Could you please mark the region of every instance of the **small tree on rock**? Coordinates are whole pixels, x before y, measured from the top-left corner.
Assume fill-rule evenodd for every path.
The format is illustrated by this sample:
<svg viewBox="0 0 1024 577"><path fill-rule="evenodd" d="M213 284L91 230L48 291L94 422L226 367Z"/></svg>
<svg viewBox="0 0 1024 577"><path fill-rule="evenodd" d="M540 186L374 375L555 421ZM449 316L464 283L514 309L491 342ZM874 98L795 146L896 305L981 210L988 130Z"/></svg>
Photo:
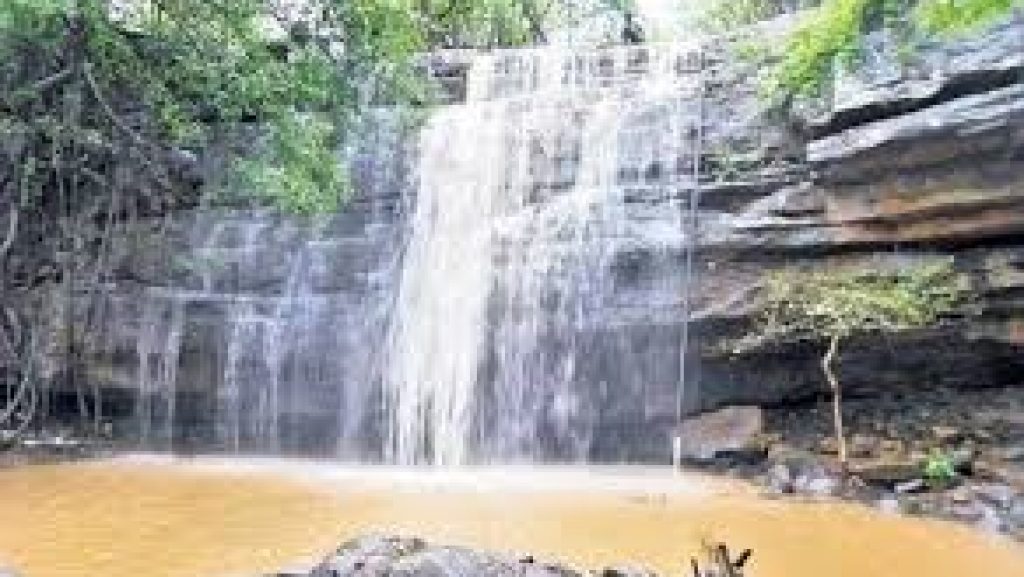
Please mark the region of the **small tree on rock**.
<svg viewBox="0 0 1024 577"><path fill-rule="evenodd" d="M848 461L841 407L842 390L836 367L842 341L859 334L888 333L934 326L962 304L967 287L964 277L956 272L948 259L940 262L885 272L871 271L786 272L770 275L765 286L765 297L755 330L741 340L738 350L754 347L765 342L783 340L812 340L826 343L821 366L832 393L833 418L840 462L845 468Z"/></svg>

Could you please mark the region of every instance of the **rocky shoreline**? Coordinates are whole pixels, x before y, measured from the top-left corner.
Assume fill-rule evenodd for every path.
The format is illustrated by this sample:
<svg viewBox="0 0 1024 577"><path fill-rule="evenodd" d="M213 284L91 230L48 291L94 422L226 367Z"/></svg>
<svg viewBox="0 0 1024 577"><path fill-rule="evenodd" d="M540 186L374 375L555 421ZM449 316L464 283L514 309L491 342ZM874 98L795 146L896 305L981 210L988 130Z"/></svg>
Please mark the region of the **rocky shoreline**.
<svg viewBox="0 0 1024 577"><path fill-rule="evenodd" d="M950 520L1024 541L1024 389L1013 387L970 391L939 389L902 391L873 398L848 399L844 407L851 453L849 475L843 475L836 459L836 444L832 435L831 412L827 399L766 409L725 409L728 419L719 411L691 419L686 426L695 430L703 422L715 430L717 446L688 446L687 464L696 469L743 478L761 485L768 496L842 500L862 503L888 512ZM938 477L927 472L928 461L938 458L952 469L951 474ZM741 435L723 433L723 426Z"/></svg>

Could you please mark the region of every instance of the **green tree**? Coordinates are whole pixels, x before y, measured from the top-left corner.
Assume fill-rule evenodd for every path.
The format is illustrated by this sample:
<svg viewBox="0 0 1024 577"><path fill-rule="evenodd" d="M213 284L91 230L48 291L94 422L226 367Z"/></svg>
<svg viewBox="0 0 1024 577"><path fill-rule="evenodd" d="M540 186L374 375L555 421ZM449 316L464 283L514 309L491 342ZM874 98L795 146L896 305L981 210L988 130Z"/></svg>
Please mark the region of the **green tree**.
<svg viewBox="0 0 1024 577"><path fill-rule="evenodd" d="M852 271L784 273L770 276L765 283L764 300L756 328L744 338L738 349L756 346L767 341L802 339L824 342L825 346L820 366L832 392L833 419L840 461L845 467L847 455L842 413L842 389L836 366L842 343L854 335L890 333L933 326L955 311L964 301L967 288L965 279L955 271L950 260L887 272Z"/></svg>

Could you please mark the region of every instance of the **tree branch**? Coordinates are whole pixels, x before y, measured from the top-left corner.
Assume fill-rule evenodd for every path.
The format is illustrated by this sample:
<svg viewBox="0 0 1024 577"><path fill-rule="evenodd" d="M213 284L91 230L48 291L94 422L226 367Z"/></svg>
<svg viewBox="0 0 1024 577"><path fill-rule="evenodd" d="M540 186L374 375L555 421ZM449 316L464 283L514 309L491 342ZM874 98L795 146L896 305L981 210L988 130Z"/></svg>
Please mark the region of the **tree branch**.
<svg viewBox="0 0 1024 577"><path fill-rule="evenodd" d="M9 218L6 236L0 246L0 259L6 255L13 245L17 234L20 212L18 205L12 203L9 214Z"/></svg>
<svg viewBox="0 0 1024 577"><path fill-rule="evenodd" d="M840 384L834 370L834 363L838 354L840 337L833 334L829 339L829 345L825 355L822 360L822 367L832 391L832 398L833 418L838 451L838 457L841 464L845 467L847 460L847 454L842 412L842 398Z"/></svg>
<svg viewBox="0 0 1024 577"><path fill-rule="evenodd" d="M66 68L40 80L33 84L32 89L36 92L43 92L67 79L72 76L73 72L72 68Z"/></svg>
<svg viewBox="0 0 1024 577"><path fill-rule="evenodd" d="M141 147L153 150L158 148L140 135L123 121L104 96L102 91L92 71L92 64L86 60L82 66L83 76L90 90L103 112L119 131L124 133L133 141ZM169 190L173 188L164 175L160 174L156 169L152 160L145 155L141 155L140 159L151 175L160 185Z"/></svg>

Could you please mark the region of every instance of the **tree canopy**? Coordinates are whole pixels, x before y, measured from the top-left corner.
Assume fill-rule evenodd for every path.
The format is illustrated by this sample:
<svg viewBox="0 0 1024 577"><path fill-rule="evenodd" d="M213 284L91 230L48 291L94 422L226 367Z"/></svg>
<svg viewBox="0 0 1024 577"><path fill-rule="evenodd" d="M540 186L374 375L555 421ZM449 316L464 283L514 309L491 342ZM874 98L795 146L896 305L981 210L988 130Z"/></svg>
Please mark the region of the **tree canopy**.
<svg viewBox="0 0 1024 577"><path fill-rule="evenodd" d="M413 56L432 47L512 45L544 41L551 27L568 25L596 11L625 10L629 0L6 0L0 8L0 111L6 132L30 135L59 127L61 148L97 139L109 148L128 149L158 182L168 183L161 156L168 146L193 146L213 127L246 121L259 123L267 132L261 156L239 167L247 189L262 192L284 208L302 213L334 208L347 192L342 165L329 159L359 109L372 102L425 102L429 96L422 78L414 72ZM16 167L34 159L28 180L53 162L37 149L10 157Z"/></svg>
<svg viewBox="0 0 1024 577"><path fill-rule="evenodd" d="M932 325L959 305L966 288L948 260L936 263L897 270L892 272L851 270L799 273L780 273L767 279L761 326L763 334L787 337L818 339L846 338L860 332L892 332Z"/></svg>

